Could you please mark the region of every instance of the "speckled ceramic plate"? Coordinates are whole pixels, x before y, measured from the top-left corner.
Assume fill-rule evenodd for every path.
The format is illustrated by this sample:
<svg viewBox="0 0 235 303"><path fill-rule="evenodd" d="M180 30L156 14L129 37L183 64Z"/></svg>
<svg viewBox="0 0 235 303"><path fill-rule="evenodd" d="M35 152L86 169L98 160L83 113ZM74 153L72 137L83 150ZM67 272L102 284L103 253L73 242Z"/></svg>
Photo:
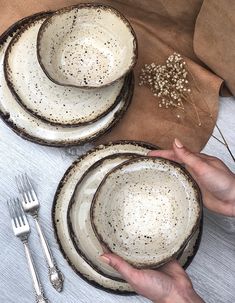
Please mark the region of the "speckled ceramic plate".
<svg viewBox="0 0 235 303"><path fill-rule="evenodd" d="M90 259L89 263L87 260L87 256L81 253L80 248L74 246L74 240L71 238L67 222L70 202L72 198L78 183L89 168L97 162L104 158L114 154L123 153L133 153L141 155L145 155L149 150L156 149L156 147L142 142L120 141L101 146L91 151L73 163L73 165L67 170L58 187L54 200L52 210L52 218L56 237L61 250L64 256L76 273L93 285L100 288L117 293L128 293L132 292L132 288L125 282L119 281L106 276L100 272L104 270L104 267L100 267L99 271L95 268L98 264L93 264L90 262L92 259L90 254ZM180 258L179 262L184 266L189 264L196 252L201 238L195 234L190 241L187 247ZM89 201L82 201L83 206L78 209L82 209L86 214ZM84 232L89 224L85 224L86 217L84 214ZM100 246L96 247L97 241L90 245L92 245L99 250Z"/></svg>
<svg viewBox="0 0 235 303"><path fill-rule="evenodd" d="M44 13L31 16L16 23L0 37L0 115L6 124L22 137L29 140L40 144L52 146L65 146L82 144L93 140L100 136L106 132L119 121L130 103L133 91L133 75L128 75L127 89L121 101L116 105L114 109L105 116L90 125L71 127L61 127L48 124L28 113L14 98L5 80L3 68L3 62L6 49L12 39L12 35L28 22L46 14Z"/></svg>
<svg viewBox="0 0 235 303"><path fill-rule="evenodd" d="M79 254L83 256L85 260L99 272L105 276L110 277L114 279L118 278L120 280L120 275L109 266L100 261L99 256L103 253L103 249L92 228L90 220L90 208L94 194L102 180L111 169L129 159L139 155L137 154L123 154L113 154L98 161L89 168L80 179L77 185L69 206L68 219L68 225L73 243Z"/></svg>
<svg viewBox="0 0 235 303"><path fill-rule="evenodd" d="M132 28L128 21L117 11L109 6L98 4L82 4L65 8L59 10L44 22L38 34L38 59L45 72L54 82L62 85L66 85L84 87L101 87L112 83L130 71L133 67L136 61L137 55L137 46L136 37Z"/></svg>
<svg viewBox="0 0 235 303"><path fill-rule="evenodd" d="M127 79L122 79L107 87L98 89L86 90L78 88L61 86L54 83L46 76L37 60L36 44L38 31L41 25L46 18L45 16L40 16L30 22L16 34L10 43L6 51L4 62L5 72L5 77L10 88L17 101L23 106L32 114L41 119L52 124L64 126L76 126L93 122L104 116L114 108L120 101L125 92Z"/></svg>
<svg viewBox="0 0 235 303"><path fill-rule="evenodd" d="M177 257L197 229L200 222L202 207L200 189L186 170L176 163L165 159L149 157L140 157L142 158L132 159L125 162L116 167L107 174L99 186L94 196L91 207L91 220L92 226L98 238L109 250L117 254L136 267L141 268L156 268Z"/></svg>
<svg viewBox="0 0 235 303"><path fill-rule="evenodd" d="M103 253L104 249L97 238L92 228L90 220L90 208L93 197L99 185L107 173L115 167L127 160L138 156L138 154L124 154L120 153L111 155L100 160L93 164L84 174L79 180L69 205L68 208L68 223L70 235L74 245L79 255L80 255L98 272L105 276L114 280L120 281L121 277L113 268L100 261L99 256ZM183 265L187 262L187 257L184 261ZM183 260L183 254L180 259Z"/></svg>

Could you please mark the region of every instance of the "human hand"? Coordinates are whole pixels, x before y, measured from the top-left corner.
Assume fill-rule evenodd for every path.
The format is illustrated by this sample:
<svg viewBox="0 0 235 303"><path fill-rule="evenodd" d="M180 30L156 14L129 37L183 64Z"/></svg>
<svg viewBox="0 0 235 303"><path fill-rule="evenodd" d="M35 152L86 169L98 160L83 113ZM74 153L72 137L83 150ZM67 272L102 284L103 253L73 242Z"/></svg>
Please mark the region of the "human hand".
<svg viewBox="0 0 235 303"><path fill-rule="evenodd" d="M177 261L172 261L166 264L157 270L139 270L134 268L126 262L121 258L111 253L106 253L101 256L101 260L111 266L118 271L125 280L132 286L136 293L140 294L146 297L152 301L156 303L200 303L204 302L196 293L193 288L192 284L188 276L182 268Z"/></svg>
<svg viewBox="0 0 235 303"><path fill-rule="evenodd" d="M193 177L197 182L202 192L204 205L211 210L218 213L229 216L235 216L235 176L222 161L214 157L199 153L194 153L185 148L178 139L175 139L172 150L158 150L149 152L148 155L152 156L161 157L184 164Z"/></svg>

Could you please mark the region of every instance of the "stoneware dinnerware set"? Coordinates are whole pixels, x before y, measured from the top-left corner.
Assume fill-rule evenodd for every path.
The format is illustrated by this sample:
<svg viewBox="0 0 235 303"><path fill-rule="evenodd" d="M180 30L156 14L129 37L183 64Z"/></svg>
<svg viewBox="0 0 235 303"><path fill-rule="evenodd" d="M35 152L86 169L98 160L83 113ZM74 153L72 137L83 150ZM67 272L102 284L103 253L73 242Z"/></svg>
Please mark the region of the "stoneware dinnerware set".
<svg viewBox="0 0 235 303"><path fill-rule="evenodd" d="M156 147L142 142L128 141L122 141L100 146L90 151L75 162L66 172L58 187L54 200L52 211L52 218L58 243L63 254L74 271L91 283L107 290L122 293L127 293L133 291L130 285L122 279L118 273L108 265L103 263L99 257L106 250L114 252L138 268L156 268L173 259L177 258L182 266L187 267L196 253L200 240L202 225L202 212L200 192L196 183L185 169L178 164L161 158L146 157L148 152Z"/></svg>
<svg viewBox="0 0 235 303"><path fill-rule="evenodd" d="M16 23L1 36L0 45L0 110L2 119L15 131L24 138L46 145L59 146L77 145L92 141L105 133L119 121L127 109L132 97L134 87L132 70L137 60L137 43L135 34L131 26L124 16L109 6L94 4L82 4L75 6L61 9L55 12L44 12L26 18Z"/></svg>
<svg viewBox="0 0 235 303"><path fill-rule="evenodd" d="M90 142L107 132L122 116L127 109L133 94L133 68L137 59L137 43L135 34L127 19L111 7L98 4L81 4L51 12L44 12L26 18L16 23L1 36L0 58L1 62L0 81L0 112L3 119L13 130L23 137L38 143L53 146L65 146ZM186 268L198 250L202 228L202 213L201 196L198 186L187 171L177 163L160 158L149 157L146 153L158 147L143 142L127 141L120 141L96 147L74 162L66 172L59 184L55 195L52 210L52 217L55 234L61 251L69 264L77 274L93 285L117 293L130 293L134 291L114 269L101 261L100 256L106 250L116 253L137 268L156 268L175 258Z"/></svg>

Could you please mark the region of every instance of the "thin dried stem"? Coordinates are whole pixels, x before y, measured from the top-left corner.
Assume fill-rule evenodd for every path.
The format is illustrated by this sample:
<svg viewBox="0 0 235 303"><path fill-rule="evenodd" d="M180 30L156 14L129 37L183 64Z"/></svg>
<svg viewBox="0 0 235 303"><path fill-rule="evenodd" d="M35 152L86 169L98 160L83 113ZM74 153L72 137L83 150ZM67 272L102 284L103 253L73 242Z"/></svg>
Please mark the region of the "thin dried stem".
<svg viewBox="0 0 235 303"><path fill-rule="evenodd" d="M227 149L230 155L234 162L235 162L235 158L225 138L222 132L217 123L215 125L221 136L223 140L222 142L220 139L219 139L214 135L211 136L218 141L220 143L224 145ZM191 73L189 69L189 73L193 80L196 88L198 91L202 96L203 100L207 107L210 115L210 117L212 120L213 122L213 116L211 112L210 111L208 104L205 99L203 95L198 87L194 77L192 73Z"/></svg>
<svg viewBox="0 0 235 303"><path fill-rule="evenodd" d="M215 136L215 135L212 134L212 137L217 140L217 141L225 146L226 146L226 144Z"/></svg>
<svg viewBox="0 0 235 303"><path fill-rule="evenodd" d="M196 117L198 126L202 126L202 122L200 117L199 110L204 113L208 114L213 123L215 123L215 119L212 114L209 106L201 91L198 86L193 74L187 67L186 63L181 55L177 53L173 53L172 55L167 58L165 65L157 65L153 63L149 65L145 64L141 71L139 85L144 85L149 87L155 97L158 97L159 107L166 108L176 108L185 112L185 108L184 103L186 102L192 106L194 110ZM195 91L193 91L191 96L191 90L188 85L188 74L189 74L196 89L200 95L206 106L208 111L196 105L194 101ZM234 162L235 162L235 158L232 153L230 148L222 132L216 123L216 126L224 142L223 142L214 135L211 136L226 147ZM177 118L180 118L180 115L177 115Z"/></svg>
<svg viewBox="0 0 235 303"><path fill-rule="evenodd" d="M213 116L211 112L208 104L200 90L194 77L190 70L188 70L189 73L192 78L193 81L196 89L202 97L203 100L207 107L208 111L209 114L212 119Z"/></svg>
<svg viewBox="0 0 235 303"><path fill-rule="evenodd" d="M220 134L224 142L224 144L226 147L228 151L234 162L235 162L235 158L226 140L223 134L218 125L217 123L216 126L216 127Z"/></svg>

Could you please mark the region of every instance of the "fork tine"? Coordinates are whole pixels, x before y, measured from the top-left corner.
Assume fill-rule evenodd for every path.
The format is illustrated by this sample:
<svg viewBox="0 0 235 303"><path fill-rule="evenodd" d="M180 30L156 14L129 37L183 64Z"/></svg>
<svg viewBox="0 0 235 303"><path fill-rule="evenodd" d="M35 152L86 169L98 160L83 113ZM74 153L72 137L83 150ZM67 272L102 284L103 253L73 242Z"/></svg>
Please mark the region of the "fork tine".
<svg viewBox="0 0 235 303"><path fill-rule="evenodd" d="M10 200L7 200L7 204L9 212L11 218L13 219L14 216L13 213L11 202Z"/></svg>
<svg viewBox="0 0 235 303"><path fill-rule="evenodd" d="M30 184L29 179L28 179L26 174L22 174L22 178L24 185L25 192L29 201L29 203L33 201L31 200L34 200L31 192L31 188L32 186Z"/></svg>
<svg viewBox="0 0 235 303"><path fill-rule="evenodd" d="M22 205L19 200L20 199L16 198L16 203L19 213L19 218L22 222L22 225L26 225L28 223L26 222L27 220L23 210Z"/></svg>
<svg viewBox="0 0 235 303"><path fill-rule="evenodd" d="M19 175L15 177L18 189L23 198L26 203L28 202L28 198L25 194L25 190L24 185L22 178L23 175L21 175L23 174Z"/></svg>
<svg viewBox="0 0 235 303"><path fill-rule="evenodd" d="M13 221L15 226L17 226L16 218L15 217L15 213L13 208L12 201L10 198L7 202L8 208L10 215L10 216Z"/></svg>
<svg viewBox="0 0 235 303"><path fill-rule="evenodd" d="M23 202L27 204L28 203L30 202L30 198L27 194L27 189L25 185L23 174L16 176L16 181L18 189L23 199Z"/></svg>
<svg viewBox="0 0 235 303"><path fill-rule="evenodd" d="M32 200L35 200L36 198L36 194L34 190L33 186L30 180L30 179L26 173L25 174L25 180L27 184L27 187L31 195Z"/></svg>
<svg viewBox="0 0 235 303"><path fill-rule="evenodd" d="M16 206L15 199L11 199L11 203L13 214L13 216L15 224L16 227L21 226L18 213L18 210Z"/></svg>
<svg viewBox="0 0 235 303"><path fill-rule="evenodd" d="M21 174L21 180L23 185L23 189L25 192L28 191L27 181L26 183L25 175L23 174Z"/></svg>
<svg viewBox="0 0 235 303"><path fill-rule="evenodd" d="M33 189L33 187L29 178L27 174L25 172L24 177L25 175L25 179L29 189Z"/></svg>
<svg viewBox="0 0 235 303"><path fill-rule="evenodd" d="M16 218L18 221L20 226L22 226L22 221L20 211L20 207L19 203L18 198L14 198L14 205L13 203L16 213L17 217Z"/></svg>

